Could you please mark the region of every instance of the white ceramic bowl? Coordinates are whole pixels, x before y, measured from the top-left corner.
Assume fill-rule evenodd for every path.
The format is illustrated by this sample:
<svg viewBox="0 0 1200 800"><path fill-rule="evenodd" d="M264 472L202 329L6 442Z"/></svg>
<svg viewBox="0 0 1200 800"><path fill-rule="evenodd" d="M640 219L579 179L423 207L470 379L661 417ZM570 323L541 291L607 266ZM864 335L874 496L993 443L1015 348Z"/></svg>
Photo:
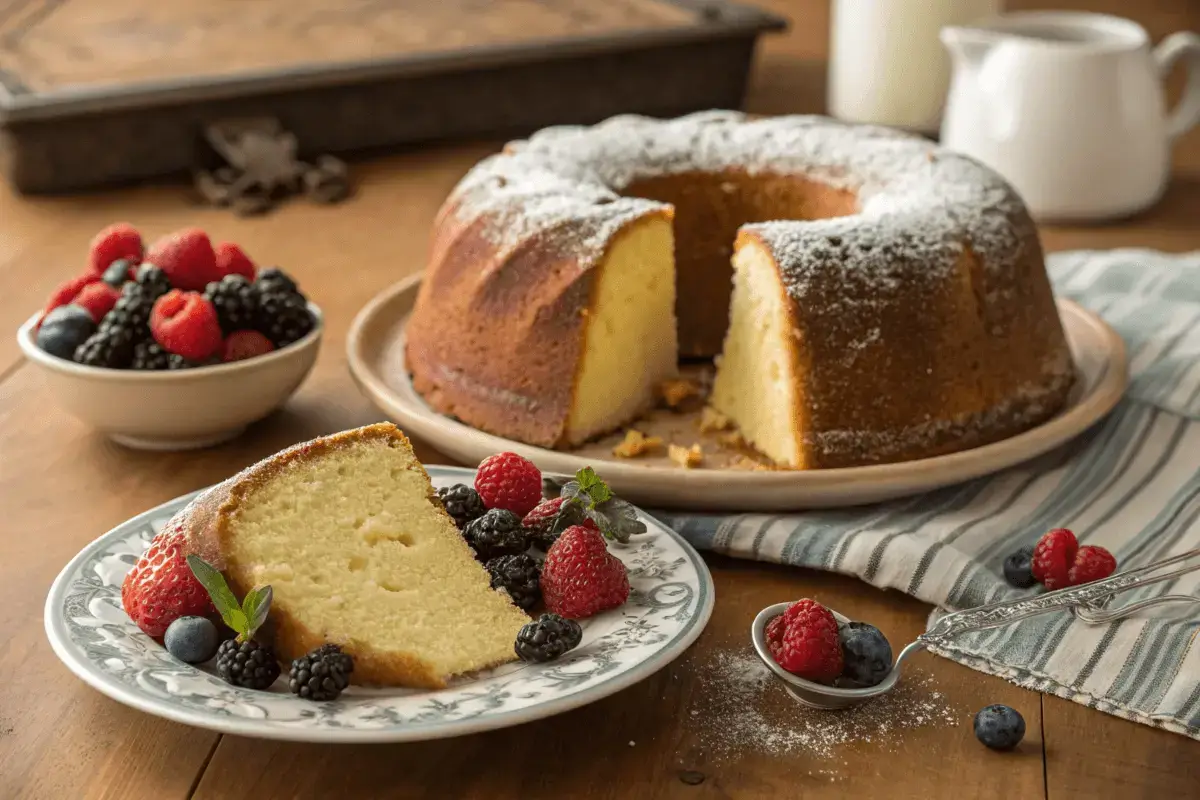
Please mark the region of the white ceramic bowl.
<svg viewBox="0 0 1200 800"><path fill-rule="evenodd" d="M304 380L314 366L323 332L323 318L318 306L308 304L316 322L313 331L295 343L265 355L242 361L183 370L151 372L109 369L82 365L50 355L36 346L35 331L40 312L29 319L18 329L17 340L27 359L44 373L52 395L69 413L110 436L114 441L132 448L152 450L181 450L210 446L236 437L244 428L280 407Z"/></svg>

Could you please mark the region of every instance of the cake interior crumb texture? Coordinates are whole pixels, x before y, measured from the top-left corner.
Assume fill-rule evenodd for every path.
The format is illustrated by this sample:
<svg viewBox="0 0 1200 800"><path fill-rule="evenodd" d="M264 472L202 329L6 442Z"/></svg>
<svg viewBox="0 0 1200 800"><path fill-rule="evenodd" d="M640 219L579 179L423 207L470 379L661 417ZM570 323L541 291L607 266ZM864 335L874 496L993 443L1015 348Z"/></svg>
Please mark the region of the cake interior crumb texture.
<svg viewBox="0 0 1200 800"><path fill-rule="evenodd" d="M242 587L270 584L274 592L273 618L279 620L276 641L285 660L326 641L339 643L356 658L355 682L441 687L449 677L512 660L515 635L528 618L490 585L487 575L437 501L427 475L398 430L395 436L358 437L265 467L259 476L242 482L235 506L225 514L219 538L228 568Z"/></svg>
<svg viewBox="0 0 1200 800"><path fill-rule="evenodd" d="M803 466L796 430L797 396L800 390L792 350L786 345L794 339L795 324L770 254L753 242L737 249L734 259L734 282L730 324L720 365L715 378L710 402L718 412L736 421L742 437L762 453L780 464Z"/></svg>
<svg viewBox="0 0 1200 800"><path fill-rule="evenodd" d="M577 402L568 421L567 439L577 445L598 434L611 431L652 406L659 384L676 374L675 272L671 257L673 246L671 219L655 215L636 222L613 241L597 275L593 292L591 317L584 333L584 349L578 369Z"/></svg>

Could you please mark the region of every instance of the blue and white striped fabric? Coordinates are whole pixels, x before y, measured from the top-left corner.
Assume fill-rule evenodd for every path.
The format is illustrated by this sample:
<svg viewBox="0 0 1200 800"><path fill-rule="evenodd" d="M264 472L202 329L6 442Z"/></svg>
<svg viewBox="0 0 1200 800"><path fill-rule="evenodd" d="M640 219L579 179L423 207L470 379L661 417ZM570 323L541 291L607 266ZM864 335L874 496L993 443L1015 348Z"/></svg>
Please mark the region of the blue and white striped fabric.
<svg viewBox="0 0 1200 800"><path fill-rule="evenodd" d="M1200 547L1200 253L1172 255L1142 250L1062 252L1050 257L1050 270L1058 292L1102 314L1128 342L1133 380L1129 394L1106 421L1072 443L1019 468L918 497L866 508L775 515L660 515L699 548L737 556L847 573L882 588L896 589L943 608L959 609L1023 595L1002 580L1004 557L1052 527L1071 527L1082 541L1111 549L1123 569ZM1200 646L1194 646L1200 613L1194 606L1182 603L1109 625L1090 626L1063 612L962 638L941 654L972 667L1127 718L1200 738ZM1129 596L1128 601L1161 593L1200 593L1200 572Z"/></svg>

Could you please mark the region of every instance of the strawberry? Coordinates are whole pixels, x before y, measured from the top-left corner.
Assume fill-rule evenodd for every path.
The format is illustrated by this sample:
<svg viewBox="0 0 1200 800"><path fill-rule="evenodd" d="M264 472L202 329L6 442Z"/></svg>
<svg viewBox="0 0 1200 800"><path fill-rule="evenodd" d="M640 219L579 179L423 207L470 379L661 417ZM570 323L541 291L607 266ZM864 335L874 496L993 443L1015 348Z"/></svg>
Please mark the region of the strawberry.
<svg viewBox="0 0 1200 800"><path fill-rule="evenodd" d="M206 233L198 229L184 229L156 241L147 252L145 260L159 267L166 274L174 288L195 291L203 291L209 282L219 281L222 275L218 269L214 249Z"/></svg>
<svg viewBox="0 0 1200 800"><path fill-rule="evenodd" d="M108 312L112 310L121 295L121 291L101 281L87 284L78 294L72 302L88 311L97 325Z"/></svg>
<svg viewBox="0 0 1200 800"><path fill-rule="evenodd" d="M89 271L99 277L115 261L121 259L128 260L133 266L141 262L143 254L143 243L140 233L131 224L122 222L111 225L100 231L91 241L89 250L88 263Z"/></svg>
<svg viewBox="0 0 1200 800"><path fill-rule="evenodd" d="M549 549L542 570L541 583L545 605L549 611L571 619L586 618L599 612L622 605L629 596L630 586L625 566L619 559L608 551L603 535L593 527L578 525L567 528Z"/></svg>
<svg viewBox="0 0 1200 800"><path fill-rule="evenodd" d="M101 276L89 273L68 280L55 289L43 310L45 314L55 308L72 303L84 287L99 281Z"/></svg>
<svg viewBox="0 0 1200 800"><path fill-rule="evenodd" d="M166 350L192 361L204 361L220 350L224 344L216 311L212 303L199 294L173 289L156 300L151 311L150 328L155 341Z"/></svg>
<svg viewBox="0 0 1200 800"><path fill-rule="evenodd" d="M222 361L229 362L243 360L266 354L275 349L271 341L260 332L252 330L238 330L232 332L225 340L223 347Z"/></svg>
<svg viewBox="0 0 1200 800"><path fill-rule="evenodd" d="M787 671L805 679L822 683L830 683L841 675L843 668L843 653L836 619L829 610L811 599L801 599L791 605L779 619L783 619L783 629L777 649L769 646L778 663ZM770 643L771 631L767 636Z"/></svg>
<svg viewBox="0 0 1200 800"><path fill-rule="evenodd" d="M209 595L188 566L184 552L186 543L182 523L172 520L155 539L125 578L122 587L122 607L143 632L154 638L162 637L170 623L183 616L208 616L215 610Z"/></svg>
<svg viewBox="0 0 1200 800"><path fill-rule="evenodd" d="M1117 564L1115 557L1105 548L1092 545L1086 545L1079 548L1068 572L1068 585L1076 586L1105 578L1116 572Z"/></svg>
<svg viewBox="0 0 1200 800"><path fill-rule="evenodd" d="M217 270L221 276L232 274L239 274L251 281L255 280L256 270L255 264L237 244L226 242L221 242L216 245L214 249Z"/></svg>
<svg viewBox="0 0 1200 800"><path fill-rule="evenodd" d="M1069 529L1057 528L1045 533L1035 546L1032 561L1032 574L1049 591L1069 586L1069 570L1075 558L1078 547L1077 539Z"/></svg>

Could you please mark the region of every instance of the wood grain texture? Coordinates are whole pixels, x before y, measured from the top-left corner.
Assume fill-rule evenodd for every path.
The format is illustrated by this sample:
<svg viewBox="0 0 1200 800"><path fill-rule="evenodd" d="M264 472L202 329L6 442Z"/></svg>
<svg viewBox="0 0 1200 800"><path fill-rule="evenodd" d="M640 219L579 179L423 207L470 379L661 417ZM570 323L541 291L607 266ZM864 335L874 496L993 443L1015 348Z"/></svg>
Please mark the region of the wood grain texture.
<svg viewBox="0 0 1200 800"><path fill-rule="evenodd" d="M354 314L374 293L423 265L429 225L442 199L463 171L496 146L486 143L415 151L358 166L359 195L344 207L322 208L296 203L265 219L243 220L195 206L179 185L67 198L23 200L0 188L0 325L11 333L0 341L0 669L0 790L2 798L195 797L514 797L777 798L846 796L1120 798L1197 797L1196 742L1050 697L1045 698L940 659L924 656L916 662L956 710L957 724L920 727L897 741L846 745L830 760L747 752L720 759L704 748L702 670L715 656L744 645L752 613L769 603L810 593L853 617L873 620L898 644L921 631L928 608L907 598L873 589L848 578L710 557L719 599L711 626L686 656L654 678L593 706L504 732L417 745L323 747L234 740L158 720L108 701L73 677L53 658L42 629L42 603L53 576L82 545L124 519L174 496L207 485L293 442L379 419L353 386L342 355L346 330ZM285 409L229 445L193 454L144 454L118 448L57 410L37 372L21 362L11 334L57 283L80 271L87 241L100 226L126 218L154 235L191 224L242 243L253 256L293 271L328 314L327 338L313 374ZM790 35L769 40L761 52L750 107L761 112L818 112L823 106L828 4L822 0L775 0L765 4L795 20ZM1193 131L1175 149L1175 179L1162 205L1136 218L1103 227L1053 227L1042 230L1047 249L1141 246L1174 251L1200 249L1200 131ZM1030 731L1019 752L1003 756L983 750L970 733L970 714L988 702L1008 702L1023 711ZM1104 8L1142 20L1156 39L1178 28L1200 29L1200 7L1188 0L1152 0L1128 7L1116 0L1058 0L1054 6ZM679 781L680 770L702 771L706 780L695 787ZM418 441L418 456L431 464L445 460Z"/></svg>
<svg viewBox="0 0 1200 800"><path fill-rule="evenodd" d="M918 656L914 669L931 674L937 690L953 698L955 726L943 722L889 738L869 730L875 738L812 754L802 749L784 756L755 751L752 739L734 755L713 753L704 734L721 724L721 712L707 707L702 678L709 662L725 653L748 653L748 623L763 606L791 597L812 596L853 617L874 620L894 643L909 640L923 630L924 606L908 598L875 590L837 576L715 557L706 558L714 573L717 605L706 632L679 661L626 691L559 717L481 735L414 745L338 747L254 741L225 736L197 789L196 798L317 797L334 793L385 798L438 798L559 797L582 798L837 798L851 796L921 800L946 779L947 765L955 764L954 793L967 798L1041 797L1043 783L1038 694L997 681L983 680L969 669L929 656ZM970 733L973 710L990 702L1005 702L1021 710L1031 731L1017 752L1001 755L983 750ZM811 725L822 725L825 713L783 707L785 713L808 716ZM679 778L683 771L703 773L704 783L692 787ZM780 693L771 693L757 702L790 702ZM994 778L1003 769L1005 781Z"/></svg>

